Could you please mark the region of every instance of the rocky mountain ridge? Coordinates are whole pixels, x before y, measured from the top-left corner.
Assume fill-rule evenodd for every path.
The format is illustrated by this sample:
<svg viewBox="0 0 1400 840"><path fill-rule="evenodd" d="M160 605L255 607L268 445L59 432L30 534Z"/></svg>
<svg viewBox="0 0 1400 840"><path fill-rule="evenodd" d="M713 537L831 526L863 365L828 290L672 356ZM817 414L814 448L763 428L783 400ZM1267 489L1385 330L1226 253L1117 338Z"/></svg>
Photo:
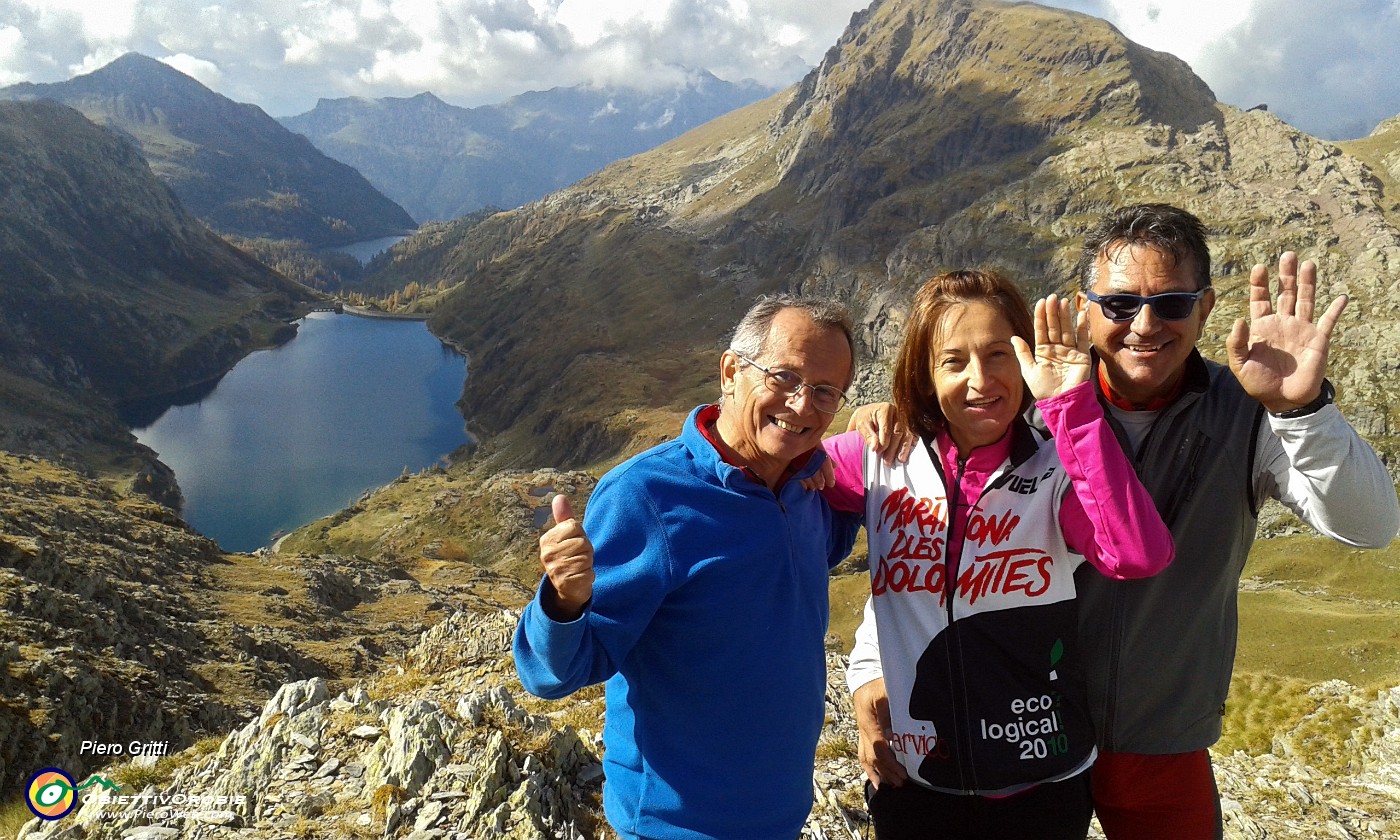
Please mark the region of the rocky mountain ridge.
<svg viewBox="0 0 1400 840"><path fill-rule="evenodd" d="M281 124L309 138L323 152L354 167L379 189L403 206L420 222L453 219L487 207L512 208L564 187L616 160L649 149L711 119L773 92L753 83L726 83L707 73L697 73L680 86L659 90L580 86L524 93L497 104L466 108L449 105L428 92L407 98L321 100L311 112L280 119Z"/></svg>
<svg viewBox="0 0 1400 840"><path fill-rule="evenodd" d="M413 271L460 284L429 323L472 355L474 369L463 399L475 428L506 451L509 463L574 466L638 448L708 393L682 370L708 367L723 334L758 293L783 289L831 295L848 302L857 314L867 396L878 396L882 372L897 345L911 289L939 268L990 263L1011 272L1033 296L1066 288L1082 232L1108 207L1138 201L1169 201L1198 213L1210 227L1220 301L1201 345L1218 356L1231 320L1245 311L1247 270L1291 248L1319 262L1324 298L1346 292L1354 303L1336 338L1332 370L1345 411L1394 465L1400 450L1393 382L1400 365L1400 306L1392 293L1400 243L1396 195L1371 164L1337 145L1312 138L1265 112L1242 112L1221 104L1180 60L1135 45L1103 21L1068 11L987 0L880 0L862 13L804 82L527 206L461 231L441 231L414 255ZM658 413L658 428L625 421L621 414L643 407ZM589 398L601 380L616 384L612 406L601 407Z"/></svg>
<svg viewBox="0 0 1400 840"><path fill-rule="evenodd" d="M66 104L126 137L139 148L159 178L173 190L188 210L218 230L250 237L302 240L320 247L404 233L416 225L403 209L377 191L355 170L322 154L304 138L286 129L256 106L233 102L162 62L131 52L94 72L64 82L45 84L23 83L0 89L0 99L47 99Z"/></svg>
<svg viewBox="0 0 1400 840"><path fill-rule="evenodd" d="M120 401L172 391L219 376L247 351L289 338L294 329L287 324L310 305L313 295L228 245L185 211L130 144L57 102L0 102L0 177L6 200L0 204L0 393L0 448L145 478L144 489L173 502L168 473L120 424L113 406Z"/></svg>

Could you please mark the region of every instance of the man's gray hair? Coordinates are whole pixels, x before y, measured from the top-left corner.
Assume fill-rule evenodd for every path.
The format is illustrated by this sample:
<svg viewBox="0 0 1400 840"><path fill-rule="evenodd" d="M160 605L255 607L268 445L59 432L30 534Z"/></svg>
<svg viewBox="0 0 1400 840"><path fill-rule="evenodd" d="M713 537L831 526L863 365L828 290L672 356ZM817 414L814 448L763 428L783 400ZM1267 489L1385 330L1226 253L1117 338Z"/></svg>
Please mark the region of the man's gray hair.
<svg viewBox="0 0 1400 840"><path fill-rule="evenodd" d="M837 302L823 298L781 294L761 296L743 317L736 328L729 347L741 355L756 360L764 354L773 320L780 311L787 309L796 309L801 311L820 327L840 330L845 337L851 350L851 370L854 377L856 359L853 322L847 309Z"/></svg>

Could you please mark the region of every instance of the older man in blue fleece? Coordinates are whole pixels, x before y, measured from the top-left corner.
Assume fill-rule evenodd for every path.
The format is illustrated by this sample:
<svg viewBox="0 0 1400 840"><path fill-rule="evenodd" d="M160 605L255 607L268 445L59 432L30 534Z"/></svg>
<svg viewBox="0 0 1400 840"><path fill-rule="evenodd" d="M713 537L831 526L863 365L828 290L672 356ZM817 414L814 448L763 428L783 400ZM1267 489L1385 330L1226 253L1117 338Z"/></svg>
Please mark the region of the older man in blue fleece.
<svg viewBox="0 0 1400 840"><path fill-rule="evenodd" d="M844 405L855 367L850 319L842 309L822 300L783 297L761 299L745 316L720 359L721 403L695 408L678 438L641 453L603 476L579 525L564 497L554 499L555 525L540 540L544 578L515 635L515 662L525 688L542 697L559 698L590 684L607 681L604 806L609 822L622 838L795 840L810 810L815 745L824 720L828 569L849 553L858 529L858 518L832 512L820 495L801 486L826 457L818 445L834 414Z"/></svg>

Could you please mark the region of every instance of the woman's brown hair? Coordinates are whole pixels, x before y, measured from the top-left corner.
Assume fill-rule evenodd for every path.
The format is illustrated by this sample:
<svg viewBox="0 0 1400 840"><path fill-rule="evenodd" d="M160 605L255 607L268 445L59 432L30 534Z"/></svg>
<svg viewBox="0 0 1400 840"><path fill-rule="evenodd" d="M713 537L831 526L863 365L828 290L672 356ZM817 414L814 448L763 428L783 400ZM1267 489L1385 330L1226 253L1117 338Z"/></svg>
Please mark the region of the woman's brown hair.
<svg viewBox="0 0 1400 840"><path fill-rule="evenodd" d="M984 269L950 271L933 277L915 294L892 381L892 397L898 421L927 442L944 426L944 417L938 402L931 363L945 315L955 306L979 302L991 305L1007 320L1015 334L1034 347L1032 316L1024 296L1010 280L997 271ZM1032 403L1029 389L1023 388L1022 411Z"/></svg>

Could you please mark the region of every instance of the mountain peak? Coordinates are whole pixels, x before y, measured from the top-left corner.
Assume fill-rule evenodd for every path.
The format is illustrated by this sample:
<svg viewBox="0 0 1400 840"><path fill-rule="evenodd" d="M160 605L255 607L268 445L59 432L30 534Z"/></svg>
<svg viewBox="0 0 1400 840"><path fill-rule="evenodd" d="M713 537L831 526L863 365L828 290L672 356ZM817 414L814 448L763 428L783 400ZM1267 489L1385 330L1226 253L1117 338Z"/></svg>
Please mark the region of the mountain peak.
<svg viewBox="0 0 1400 840"><path fill-rule="evenodd" d="M428 91L424 91L408 99L416 103L429 105L444 106L448 104L432 93Z"/></svg>
<svg viewBox="0 0 1400 840"><path fill-rule="evenodd" d="M87 95L124 95L147 99L155 98L165 102L193 99L225 98L169 64L137 52L128 52L91 73L78 76L63 84Z"/></svg>
<svg viewBox="0 0 1400 840"><path fill-rule="evenodd" d="M299 239L321 246L398 233L416 226L409 214L374 189L357 171L318 152L308 141L286 129L257 106L235 102L163 62L131 51L93 72L62 82L38 85L26 84L0 89L0 98L50 99L72 107L91 120L124 134L141 148L153 170L170 186L186 207L216 229L251 237Z"/></svg>
<svg viewBox="0 0 1400 840"><path fill-rule="evenodd" d="M139 68L149 70L158 70L162 68L170 70L174 69L162 61L135 51L129 51L101 68L97 72L104 70L121 70L129 68Z"/></svg>
<svg viewBox="0 0 1400 840"><path fill-rule="evenodd" d="M1128 125L1151 121L1188 129L1217 118L1214 93L1179 58L1134 44L1109 23L1080 13L1031 4L978 0L881 0L853 17L851 25L802 84L801 93L790 113L801 111L804 103L827 102L852 119L873 108L882 108L916 94L965 114L977 114L1002 124L1009 120L1054 131L1096 120ZM861 107L852 111L835 105L843 100L860 100Z"/></svg>

